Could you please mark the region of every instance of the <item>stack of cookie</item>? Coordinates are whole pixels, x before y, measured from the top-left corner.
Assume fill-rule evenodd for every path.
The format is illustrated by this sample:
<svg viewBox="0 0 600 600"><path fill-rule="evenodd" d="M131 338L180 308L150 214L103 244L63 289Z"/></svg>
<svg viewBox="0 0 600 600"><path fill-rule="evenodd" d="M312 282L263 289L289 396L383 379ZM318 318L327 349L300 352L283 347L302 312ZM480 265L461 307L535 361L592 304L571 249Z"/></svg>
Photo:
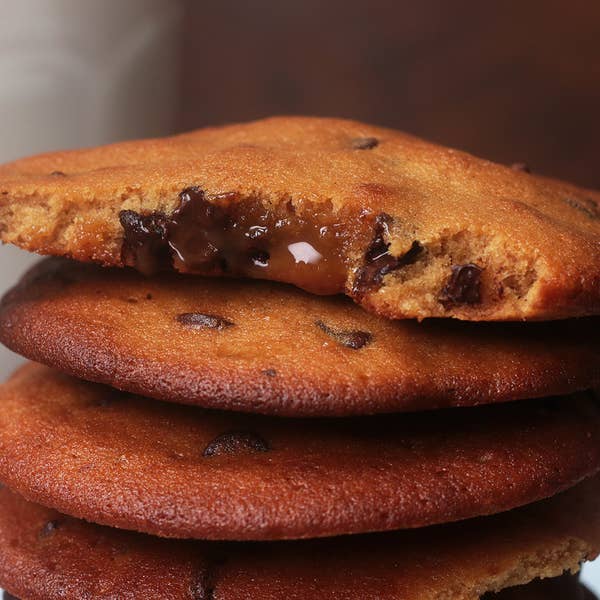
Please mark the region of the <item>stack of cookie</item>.
<svg viewBox="0 0 600 600"><path fill-rule="evenodd" d="M599 384L600 247L599 194L490 163L392 131L345 120L279 118L154 140L36 156L0 168L0 238L30 251L53 255L28 273L0 304L0 340L31 361L0 388L0 584L21 599L87 598L268 599L580 599L590 597L572 573L600 550L600 407L592 392Z"/></svg>

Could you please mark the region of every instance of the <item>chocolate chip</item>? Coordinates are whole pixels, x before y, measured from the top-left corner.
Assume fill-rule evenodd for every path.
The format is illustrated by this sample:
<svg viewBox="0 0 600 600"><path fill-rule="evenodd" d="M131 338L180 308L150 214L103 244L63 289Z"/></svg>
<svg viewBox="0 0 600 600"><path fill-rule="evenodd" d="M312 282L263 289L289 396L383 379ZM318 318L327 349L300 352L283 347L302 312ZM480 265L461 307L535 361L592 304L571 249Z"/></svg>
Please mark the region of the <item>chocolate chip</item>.
<svg viewBox="0 0 600 600"><path fill-rule="evenodd" d="M192 600L214 600L219 568L226 564L227 560L227 556L222 551L216 550L213 542L212 548L204 557L205 563L202 569L196 576L192 582L190 589Z"/></svg>
<svg viewBox="0 0 600 600"><path fill-rule="evenodd" d="M270 254L266 251L258 249L250 249L250 258L252 262L255 266L262 267L267 267L270 259Z"/></svg>
<svg viewBox="0 0 600 600"><path fill-rule="evenodd" d="M39 532L39 537L43 538L48 536L52 534L55 530L59 528L61 522L57 520L53 520L47 522Z"/></svg>
<svg viewBox="0 0 600 600"><path fill-rule="evenodd" d="M274 369L270 368L263 371L261 372L268 377L276 377L277 375L277 371Z"/></svg>
<svg viewBox="0 0 600 600"><path fill-rule="evenodd" d="M146 296L146 300L152 300L153 298L152 294L151 293L147 293Z"/></svg>
<svg viewBox="0 0 600 600"><path fill-rule="evenodd" d="M379 143L378 139L374 137L365 137L361 138L356 138L352 140L352 148L356 150L363 150L375 148Z"/></svg>
<svg viewBox="0 0 600 600"><path fill-rule="evenodd" d="M121 252L121 256L124 263L137 268L148 275L172 264L167 239L167 217L162 213L152 213L143 215L131 210L124 210L119 213L119 219L124 232L124 237Z"/></svg>
<svg viewBox="0 0 600 600"><path fill-rule="evenodd" d="M425 249L417 240L413 241L408 251L400 257L394 257L389 254L390 243L384 240L389 236L389 226L393 220L391 216L382 212L375 220L373 240L367 249L364 256L364 266L359 269L353 287L353 293L359 297L380 285L385 275L415 262Z"/></svg>
<svg viewBox="0 0 600 600"><path fill-rule="evenodd" d="M211 582L212 577L208 567L200 573L192 583L190 591L192 600L214 600L214 588Z"/></svg>
<svg viewBox="0 0 600 600"><path fill-rule="evenodd" d="M516 163L511 164L511 169L517 171L519 171L530 174L531 170L527 163L523 162L514 162Z"/></svg>
<svg viewBox="0 0 600 600"><path fill-rule="evenodd" d="M451 275L444 287L438 299L443 305L447 308L453 305L464 304L476 304L481 302L481 274L483 269L476 264L470 263L463 265L455 265L451 267Z"/></svg>
<svg viewBox="0 0 600 600"><path fill-rule="evenodd" d="M180 203L177 209L169 216L168 235L170 245L181 262L185 263L186 268L200 272L228 272L228 266L223 249L225 242L224 234L233 228L234 223L224 207L225 200L214 203L207 200L204 190L195 185L182 190L179 195Z"/></svg>
<svg viewBox="0 0 600 600"><path fill-rule="evenodd" d="M207 445L202 454L205 457L236 454L247 454L261 452L268 452L270 449L269 445L262 437L255 433L248 431L230 431L219 435Z"/></svg>
<svg viewBox="0 0 600 600"><path fill-rule="evenodd" d="M177 316L177 321L189 329L197 330L204 329L216 329L221 330L235 325L234 323L223 317L217 315L198 313L184 313Z"/></svg>
<svg viewBox="0 0 600 600"><path fill-rule="evenodd" d="M357 330L336 330L330 327L323 322L319 320L314 323L321 330L343 346L356 350L362 348L370 343L373 338L372 334L368 332Z"/></svg>
<svg viewBox="0 0 600 600"><path fill-rule="evenodd" d="M66 174L63 172L59 170L56 170L52 172L51 171L50 175L56 177L66 177Z"/></svg>
<svg viewBox="0 0 600 600"><path fill-rule="evenodd" d="M214 600L214 588L204 586L204 584L197 581L193 586L191 593L192 600Z"/></svg>
<svg viewBox="0 0 600 600"><path fill-rule="evenodd" d="M568 197L563 200L568 204L568 205L576 209L585 214L589 217L593 219L598 219L600 216L600 210L598 205L595 201L590 198L582 198L576 199L572 197Z"/></svg>

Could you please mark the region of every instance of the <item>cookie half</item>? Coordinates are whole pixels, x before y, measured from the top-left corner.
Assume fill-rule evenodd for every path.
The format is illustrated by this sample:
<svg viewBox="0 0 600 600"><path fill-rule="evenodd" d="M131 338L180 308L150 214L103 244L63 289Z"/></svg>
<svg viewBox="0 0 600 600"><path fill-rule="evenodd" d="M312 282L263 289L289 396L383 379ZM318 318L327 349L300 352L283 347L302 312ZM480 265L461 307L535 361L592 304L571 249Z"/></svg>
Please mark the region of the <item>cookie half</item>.
<svg viewBox="0 0 600 600"><path fill-rule="evenodd" d="M557 577L566 570L577 571L581 562L595 557L600 549L599 481L594 479L549 500L495 516L419 530L319 540L261 543L220 543L167 540L90 524L25 501L5 488L0 491L0 583L11 592L29 600L96 598L155 598L233 600L253 597L268 600L319 598L334 600L451 598L457 600L476 600L485 594L529 582L537 577Z"/></svg>
<svg viewBox="0 0 600 600"><path fill-rule="evenodd" d="M356 419L298 420L205 411L121 393L107 387L80 381L41 366L28 364L0 389L0 480L31 500L93 522L165 536L211 539L255 540L305 538L416 527L495 513L553 495L600 470L600 408L589 394L484 407Z"/></svg>
<svg viewBox="0 0 600 600"><path fill-rule="evenodd" d="M268 279L287 282L319 294L346 293L370 311L392 318L455 317L468 320L556 319L600 313L600 193L494 164L390 130L345 120L286 117L202 130L166 139L122 143L88 150L50 153L14 162L0 169L0 239L38 253L66 256L107 265L133 265L145 272L174 268L184 272Z"/></svg>
<svg viewBox="0 0 600 600"><path fill-rule="evenodd" d="M589 333L599 325L596 319L520 324L459 323L455 321L391 321L368 314L344 297L317 297L292 287L266 282L245 282L177 276L146 278L130 270L108 269L50 258L36 267L0 302L0 340L20 354L80 377L159 399L214 408L295 416L337 416L472 405L568 393L600 386L600 338Z"/></svg>

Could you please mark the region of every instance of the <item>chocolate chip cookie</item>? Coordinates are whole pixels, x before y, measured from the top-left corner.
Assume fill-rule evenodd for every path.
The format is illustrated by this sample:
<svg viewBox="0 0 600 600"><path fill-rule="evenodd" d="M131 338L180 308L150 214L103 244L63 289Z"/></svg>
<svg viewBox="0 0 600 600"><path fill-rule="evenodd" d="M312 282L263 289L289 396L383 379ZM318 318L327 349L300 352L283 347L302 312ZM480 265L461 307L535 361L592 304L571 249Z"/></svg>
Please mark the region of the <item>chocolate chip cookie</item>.
<svg viewBox="0 0 600 600"><path fill-rule="evenodd" d="M542 599L581 600L574 580L566 578L502 592L497 596L484 594L523 584L537 577L558 577L565 570L578 571L580 561L594 557L600 549L600 517L597 499L600 489L595 479L552 499L499 515L419 530L309 541L258 543L217 543L161 539L84 522L26 501L5 488L0 490L0 584L26 600L153 598L236 600L243 598L269 600L319 598L335 600L451 598L461 600L536 599L540 586L545 594Z"/></svg>
<svg viewBox="0 0 600 600"><path fill-rule="evenodd" d="M600 313L600 193L502 166L394 131L347 120L281 117L244 124L210 128L169 138L122 143L93 149L51 153L17 161L0 168L0 239L31 251L114 265L132 265L147 273L167 269L204 275L258 278L287 282L318 294L345 293L370 311L391 318L453 317L468 320L556 319Z"/></svg>
<svg viewBox="0 0 600 600"><path fill-rule="evenodd" d="M0 304L0 340L18 353L80 377L159 399L207 407L292 416L339 416L472 405L567 393L600 386L600 339L590 334L599 324L588 319L548 323L467 323L450 320L419 323L410 320L394 321L370 315L342 296L318 297L289 286L273 283L171 276L147 278L129 270L103 268L52 258L38 265Z"/></svg>
<svg viewBox="0 0 600 600"><path fill-rule="evenodd" d="M107 387L80 381L38 365L28 364L0 388L0 480L29 499L93 522L166 536L238 540L306 538L424 526L503 511L556 494L600 470L600 410L591 393L489 406L379 417L298 420L210 411L124 394Z"/></svg>

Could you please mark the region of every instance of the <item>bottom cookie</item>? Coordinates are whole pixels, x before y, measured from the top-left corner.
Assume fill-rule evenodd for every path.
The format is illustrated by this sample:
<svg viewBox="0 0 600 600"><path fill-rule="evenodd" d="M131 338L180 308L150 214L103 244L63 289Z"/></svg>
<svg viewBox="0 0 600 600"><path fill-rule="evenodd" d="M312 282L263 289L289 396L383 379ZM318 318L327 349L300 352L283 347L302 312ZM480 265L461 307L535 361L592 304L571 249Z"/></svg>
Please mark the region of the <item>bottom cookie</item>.
<svg viewBox="0 0 600 600"><path fill-rule="evenodd" d="M537 580L528 584L507 589L501 592L486 594L481 600L597 600L596 596L589 591L579 582L577 577L569 574L554 578ZM20 599L5 591L2 596L3 600L27 600L25 599Z"/></svg>
<svg viewBox="0 0 600 600"><path fill-rule="evenodd" d="M554 498L499 515L417 530L306 541L257 543L205 542L165 539L91 524L23 500L5 487L0 490L0 585L24 600L40 600L92 598L105 599L169 598L195 600L226 600L255 599L268 600L318 598L330 600L362 600L366 598L416 600L439 598L477 600L486 593L528 583L538 577L557 577L565 571L577 572L581 561L594 558L600 549L600 477L595 477ZM506 590L501 598L514 598L515 590Z"/></svg>

